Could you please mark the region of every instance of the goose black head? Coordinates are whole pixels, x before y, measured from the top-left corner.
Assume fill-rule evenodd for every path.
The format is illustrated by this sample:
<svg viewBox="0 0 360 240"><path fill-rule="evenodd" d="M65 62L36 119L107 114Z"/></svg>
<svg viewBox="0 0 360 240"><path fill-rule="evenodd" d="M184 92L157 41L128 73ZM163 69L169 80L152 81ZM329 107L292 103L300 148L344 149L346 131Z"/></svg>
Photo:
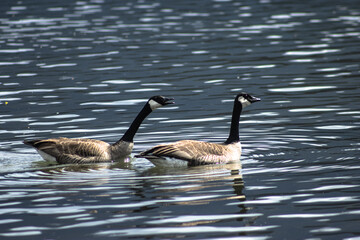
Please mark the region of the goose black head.
<svg viewBox="0 0 360 240"><path fill-rule="evenodd" d="M171 101L175 99L171 98L169 98L162 96L157 95L159 96L154 96L149 99L148 104L149 104L151 109L154 110L160 107L170 104L174 104L175 102Z"/></svg>
<svg viewBox="0 0 360 240"><path fill-rule="evenodd" d="M236 97L237 101L241 103L242 107L242 108L246 107L255 102L260 101L261 101L261 99L256 97L252 96L249 94L243 92L243 93L238 94Z"/></svg>

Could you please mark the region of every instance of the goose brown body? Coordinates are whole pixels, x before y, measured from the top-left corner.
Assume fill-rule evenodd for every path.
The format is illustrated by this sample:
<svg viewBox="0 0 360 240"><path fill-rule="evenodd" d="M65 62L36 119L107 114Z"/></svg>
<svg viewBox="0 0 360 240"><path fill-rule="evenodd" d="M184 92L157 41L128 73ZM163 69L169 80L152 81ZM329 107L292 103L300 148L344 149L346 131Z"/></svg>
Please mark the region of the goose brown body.
<svg viewBox="0 0 360 240"><path fill-rule="evenodd" d="M25 144L29 145L34 147L45 160L52 161L56 160L59 164L75 163L79 164L84 163L93 163L106 162L114 160L122 160L131 154L133 147L133 142L121 142L117 145L113 145L99 140L91 139L67 138L53 138L55 139L36 140L24 141Z"/></svg>
<svg viewBox="0 0 360 240"><path fill-rule="evenodd" d="M111 144L98 140L93 139L71 138L55 138L40 140L25 140L24 143L35 148L42 157L44 159L50 161L56 161L61 164L76 163L76 164L89 163L97 163L113 161L119 161L123 160L131 154L134 144L133 139L143 120L155 109L162 106L174 103L171 102L172 98L167 98L160 96L154 96L149 99L143 108L139 113L121 139L115 143Z"/></svg>
<svg viewBox="0 0 360 240"><path fill-rule="evenodd" d="M183 165L190 166L202 165L209 164L215 164L228 163L228 162L240 160L241 152L241 143L237 142L229 144L221 143L221 144L191 140L183 140L174 143L158 145L148 150L143 152L138 155L140 157L144 157L153 162L160 164L160 159L169 161L173 161L176 159L183 161ZM176 164L181 166L181 161Z"/></svg>

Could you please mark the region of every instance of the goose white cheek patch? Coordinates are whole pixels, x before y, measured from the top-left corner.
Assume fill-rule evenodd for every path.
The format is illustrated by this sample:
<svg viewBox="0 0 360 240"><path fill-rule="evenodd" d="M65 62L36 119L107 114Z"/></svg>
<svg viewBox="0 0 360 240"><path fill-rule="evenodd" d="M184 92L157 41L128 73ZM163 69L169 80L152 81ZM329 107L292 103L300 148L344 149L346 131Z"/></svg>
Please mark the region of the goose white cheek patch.
<svg viewBox="0 0 360 240"><path fill-rule="evenodd" d="M154 110L158 108L163 106L162 105L155 101L151 99L149 102L150 107L153 111Z"/></svg>
<svg viewBox="0 0 360 240"><path fill-rule="evenodd" d="M238 99L238 100L242 105L243 109L244 108L250 105L252 103L243 97L241 95Z"/></svg>

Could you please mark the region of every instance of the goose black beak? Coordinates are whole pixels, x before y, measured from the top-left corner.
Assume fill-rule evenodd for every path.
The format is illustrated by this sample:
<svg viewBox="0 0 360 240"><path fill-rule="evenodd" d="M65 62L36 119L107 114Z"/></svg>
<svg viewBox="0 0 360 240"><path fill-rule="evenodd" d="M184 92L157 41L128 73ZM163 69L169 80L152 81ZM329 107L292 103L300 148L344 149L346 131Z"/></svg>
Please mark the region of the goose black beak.
<svg viewBox="0 0 360 240"><path fill-rule="evenodd" d="M256 97L251 96L253 97L252 98L248 100L252 103L256 102L261 101L261 99Z"/></svg>
<svg viewBox="0 0 360 240"><path fill-rule="evenodd" d="M174 100L174 98L170 98L164 97L164 105L174 104L176 102L172 101Z"/></svg>

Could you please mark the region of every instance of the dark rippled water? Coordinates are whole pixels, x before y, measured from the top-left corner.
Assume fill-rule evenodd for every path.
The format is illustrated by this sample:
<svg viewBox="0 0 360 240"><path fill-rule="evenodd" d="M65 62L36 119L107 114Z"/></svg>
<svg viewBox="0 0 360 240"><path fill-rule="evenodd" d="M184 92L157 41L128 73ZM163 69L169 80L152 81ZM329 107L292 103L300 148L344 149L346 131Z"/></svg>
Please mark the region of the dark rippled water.
<svg viewBox="0 0 360 240"><path fill-rule="evenodd" d="M225 0L203 1L64 1L3 1L0 7L0 239L119 239L125 238L170 239L179 238L202 239L360 239L359 118L360 5L357 0L339 1L233 1ZM176 98L176 105L157 110L147 118L135 138L134 154L156 144L184 139L196 139L214 142L222 141L227 137L233 98L239 91L246 91L263 99L245 110L240 123L243 148L242 165L221 165L176 169L156 168L144 159L134 159L130 162L82 166L47 165L34 150L23 145L23 139L58 137L85 137L114 142L122 135L149 96L160 94Z"/></svg>

